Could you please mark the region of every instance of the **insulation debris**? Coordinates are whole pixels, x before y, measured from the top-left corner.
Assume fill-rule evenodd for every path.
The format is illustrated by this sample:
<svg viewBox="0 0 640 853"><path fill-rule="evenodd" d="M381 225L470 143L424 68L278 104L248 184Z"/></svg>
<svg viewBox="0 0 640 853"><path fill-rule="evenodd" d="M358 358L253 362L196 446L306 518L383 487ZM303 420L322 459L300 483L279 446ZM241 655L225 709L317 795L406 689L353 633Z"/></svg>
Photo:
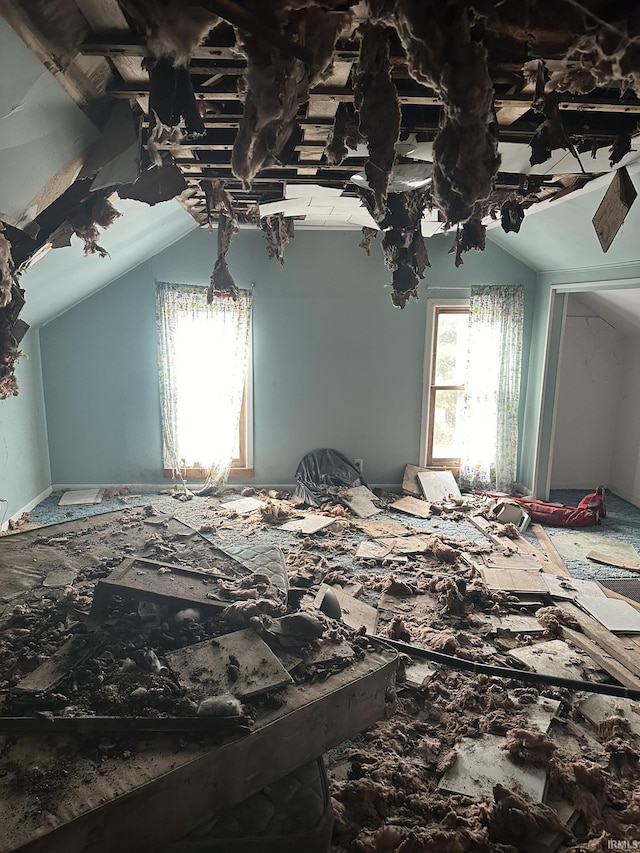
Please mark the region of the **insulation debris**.
<svg viewBox="0 0 640 853"><path fill-rule="evenodd" d="M109 256L109 252L97 243L100 233L97 226L103 229L108 229L121 214L111 203L107 197L91 198L80 207L71 220L70 224L75 234L84 241L84 256L97 253L103 258Z"/></svg>
<svg viewBox="0 0 640 853"><path fill-rule="evenodd" d="M360 131L367 141L369 158L365 165L366 178L373 195L373 217L378 222L383 219L386 211L387 190L395 155L395 147L400 131L400 107L396 88L391 78L389 58L389 36L385 27L366 24L363 28L359 55L354 77L354 91L355 107L358 112Z"/></svg>
<svg viewBox="0 0 640 853"><path fill-rule="evenodd" d="M218 254L207 293L207 303L211 304L216 296L230 298L235 301L238 299L239 291L229 271L226 259L226 255L234 235L239 231L239 223L233 207L232 199L226 190L222 181L216 181L208 185L206 193L207 205L207 216L210 222L214 211L218 212L217 246Z"/></svg>
<svg viewBox="0 0 640 853"><path fill-rule="evenodd" d="M267 242L267 250L270 259L276 258L283 269L284 265L284 253L285 247L294 236L294 220L290 217L285 217L282 213L279 213L264 217L260 221L260 226L266 236Z"/></svg>
<svg viewBox="0 0 640 853"><path fill-rule="evenodd" d="M359 247L364 249L369 256L372 241L376 239L378 234L379 233L377 229L371 228L364 226L362 230L363 237L361 242L359 243Z"/></svg>
<svg viewBox="0 0 640 853"><path fill-rule="evenodd" d="M203 41L211 30L219 24L221 19L206 8L206 2L201 5L196 2L185 3L180 0L122 0L122 4L126 9L142 26L146 32L147 45L152 55L158 58L168 57L174 66L187 66L193 52Z"/></svg>
<svg viewBox="0 0 640 853"><path fill-rule="evenodd" d="M245 189L250 188L253 179L259 171L277 161L295 129L298 109L308 98L309 88L321 81L332 60L336 39L350 19L349 13L329 12L316 6L308 6L292 10L284 4L269 11L275 28L280 29L311 53L311 63L307 64L258 37L243 31L237 31L237 46L247 59L246 94L243 115L233 149L231 161L233 174L242 180Z"/></svg>
<svg viewBox="0 0 640 853"><path fill-rule="evenodd" d="M340 165L350 150L355 151L358 146L367 142L360 129L358 116L352 104L342 101L338 106L334 119L334 123L328 137L325 155L328 163L332 165Z"/></svg>
<svg viewBox="0 0 640 853"><path fill-rule="evenodd" d="M6 304L0 308L0 400L18 395L18 386L14 371L16 361L22 354L19 348L19 344L29 327L25 322L19 319L19 314L25 304L24 291L14 282L11 286L8 298L4 289Z"/></svg>
<svg viewBox="0 0 640 853"><path fill-rule="evenodd" d="M442 212L447 223L463 223L473 215L476 204L487 199L491 193L500 162L494 125L493 106L494 86L489 74L486 49L471 37L468 6L461 3L443 4L433 0L427 3L411 0L398 4L375 2L369 4L380 19L395 27L406 54L409 73L418 82L438 92L444 103L444 115L434 143L433 201Z"/></svg>

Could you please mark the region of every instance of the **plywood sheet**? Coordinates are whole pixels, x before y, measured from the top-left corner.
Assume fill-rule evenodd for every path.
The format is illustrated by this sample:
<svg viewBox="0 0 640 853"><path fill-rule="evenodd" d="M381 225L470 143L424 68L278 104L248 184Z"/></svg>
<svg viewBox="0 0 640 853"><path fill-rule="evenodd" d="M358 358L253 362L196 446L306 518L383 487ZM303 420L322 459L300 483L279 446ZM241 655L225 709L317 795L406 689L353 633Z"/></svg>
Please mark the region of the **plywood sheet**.
<svg viewBox="0 0 640 853"><path fill-rule="evenodd" d="M576 603L607 629L615 634L622 633L640 633L640 614L632 606L625 602L604 597L586 596L581 595L576 598Z"/></svg>
<svg viewBox="0 0 640 853"><path fill-rule="evenodd" d="M493 569L485 567L480 569L485 585L492 590L502 590L515 593L523 592L524 593L548 592L541 572L518 569Z"/></svg>
<svg viewBox="0 0 640 853"><path fill-rule="evenodd" d="M525 702L520 704L516 696L510 693L509 695L517 710L527 716L527 728L534 728L546 733L549 729L553 718L557 715L561 705L560 701L542 696L538 696L535 702Z"/></svg>
<svg viewBox="0 0 640 853"><path fill-rule="evenodd" d="M427 501L416 497L406 496L389 505L389 509L408 514L415 517L427 519L431 517L430 505Z"/></svg>
<svg viewBox="0 0 640 853"><path fill-rule="evenodd" d="M315 533L332 525L336 521L336 517L330 517L319 515L308 515L303 518L295 519L287 522L279 527L281 530L311 534Z"/></svg>
<svg viewBox="0 0 640 853"><path fill-rule="evenodd" d="M384 545L389 545L392 549L394 553L401 554L408 554L425 553L428 549L429 536L414 535L403 537L382 538L377 541Z"/></svg>
<svg viewBox="0 0 640 853"><path fill-rule="evenodd" d="M461 498L461 494L457 483L451 471L447 470L437 471L432 470L419 472L417 478L419 482L424 496L427 501L440 502L446 501L452 498Z"/></svg>
<svg viewBox="0 0 640 853"><path fill-rule="evenodd" d="M265 505L264 502L253 497L246 497L222 503L220 506L228 510L233 511L240 515L247 514L256 510Z"/></svg>
<svg viewBox="0 0 640 853"><path fill-rule="evenodd" d="M621 684L632 689L640 690L640 679L622 663L606 651L597 643L582 633L563 626L562 630L564 638L573 645L586 653L596 665L610 675Z"/></svg>
<svg viewBox="0 0 640 853"><path fill-rule="evenodd" d="M523 663L535 672L565 678L582 680L584 677L582 667L590 662L584 655L574 650L563 640L551 640L512 650L508 654Z"/></svg>
<svg viewBox="0 0 640 853"><path fill-rule="evenodd" d="M364 626L366 633L371 636L377 634L378 614L377 609L347 594L338 586L330 586L322 583L315 599L315 606L319 607L328 588L332 589L336 596L342 612L342 621L355 630Z"/></svg>
<svg viewBox="0 0 640 853"><path fill-rule="evenodd" d="M503 748L505 741L503 737L486 734L482 737L475 739L463 738L455 747L458 757L454 764L445 772L438 786L441 790L473 797L485 794L491 795L495 785L500 784L510 790L522 791L534 802L542 802L546 791L547 775L545 769L529 766L518 766L512 762Z"/></svg>
<svg viewBox="0 0 640 853"><path fill-rule="evenodd" d="M88 505L100 503L103 497L103 489L86 489L82 490L72 490L64 492L58 503L59 506L80 505Z"/></svg>
<svg viewBox="0 0 640 853"><path fill-rule="evenodd" d="M240 699L253 697L292 683L291 677L276 656L261 638L250 628L166 653L167 664L176 675L180 684L199 700L224 693L231 693Z"/></svg>
<svg viewBox="0 0 640 853"><path fill-rule="evenodd" d="M420 660L414 660L409 664L405 664L404 671L404 681L403 683L411 687L420 688L429 682L437 670L436 668L426 661Z"/></svg>
<svg viewBox="0 0 640 853"><path fill-rule="evenodd" d="M584 634L635 675L640 677L640 659L637 653L637 647L629 643L630 637L624 636L616 636L597 621L572 603L564 602L558 602L557 606L578 624Z"/></svg>

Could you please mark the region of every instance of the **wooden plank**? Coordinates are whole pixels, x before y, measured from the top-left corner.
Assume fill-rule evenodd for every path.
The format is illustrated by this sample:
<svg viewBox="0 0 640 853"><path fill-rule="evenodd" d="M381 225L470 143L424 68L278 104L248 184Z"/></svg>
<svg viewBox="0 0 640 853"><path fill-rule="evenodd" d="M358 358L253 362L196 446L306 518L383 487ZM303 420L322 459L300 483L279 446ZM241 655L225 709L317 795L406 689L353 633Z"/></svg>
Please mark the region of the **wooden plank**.
<svg viewBox="0 0 640 853"><path fill-rule="evenodd" d="M501 548L510 547L520 554L527 554L536 556L540 562L545 572L565 576L570 576L566 570L562 573L550 559L521 536L516 539L512 539L502 536L498 536L495 532L495 525L483 517L478 515L469 515L469 521L479 530L495 545Z"/></svg>
<svg viewBox="0 0 640 853"><path fill-rule="evenodd" d="M421 498L423 493L417 478L418 473L430 470L429 468L408 464L405 467L402 484L402 489L405 493Z"/></svg>
<svg viewBox="0 0 640 853"><path fill-rule="evenodd" d="M609 555L593 550L587 553L586 557L594 562L614 567L636 572L640 572L640 563L633 563L615 556L616 555Z"/></svg>
<svg viewBox="0 0 640 853"><path fill-rule="evenodd" d="M389 505L389 509L408 514L417 517L425 519L431 518L431 504L421 498L417 498L410 496L406 496Z"/></svg>
<svg viewBox="0 0 640 853"><path fill-rule="evenodd" d="M327 589L331 589L336 596L342 612L342 621L350 627L357 630L364 626L366 634L373 636L377 633L377 627L379 614L377 609L349 595L339 586L331 586L322 583L315 599L315 605L318 609Z"/></svg>
<svg viewBox="0 0 640 853"><path fill-rule="evenodd" d="M188 746L177 750L171 741L163 750L144 750L140 743L133 762L117 761L118 776L109 772L111 758L107 756L97 781L87 782L78 774L69 773L62 813L43 813L26 790L9 790L1 775L0 819L4 830L0 836L0 853L19 850L23 853L62 853L90 849L94 853L153 853L201 824L365 729L388 712L388 698L398 660L396 653L382 647L322 681L288 686L284 707L259 711L251 733L219 745ZM56 757L56 747L39 738L32 751L41 766L48 766ZM0 759L1 768L12 759L12 747L7 747ZM26 810L36 814L30 822L20 819Z"/></svg>
<svg viewBox="0 0 640 853"><path fill-rule="evenodd" d="M583 634L563 626L562 630L564 638L588 654L597 666L603 669L624 686L635 689L640 689L640 678L636 677L630 670L605 651L596 643Z"/></svg>
<svg viewBox="0 0 640 853"><path fill-rule="evenodd" d="M541 524L537 523L531 523L529 529L536 537L549 560L552 562L556 569L555 573L561 575L569 577L570 575L561 556L553 544L551 539L546 532Z"/></svg>
<svg viewBox="0 0 640 853"><path fill-rule="evenodd" d="M383 543L375 540L365 540L360 542L354 555L354 559L377 560L382 560L390 554L393 546L387 542Z"/></svg>
<svg viewBox="0 0 640 853"><path fill-rule="evenodd" d="M550 594L553 598L558 598L562 600L574 600L581 595L605 597L600 586L593 581L574 578L565 578L544 572L543 578Z"/></svg>
<svg viewBox="0 0 640 853"><path fill-rule="evenodd" d="M211 696L230 693L240 699L254 697L291 683L292 679L273 652L253 629L246 629L169 652L165 656L168 666L176 675L181 686L198 701Z"/></svg>
<svg viewBox="0 0 640 853"><path fill-rule="evenodd" d="M630 653L625 647L625 642L623 638L617 637L601 625L597 621L574 605L567 602L558 602L557 606L568 616L576 621L586 637L596 642L602 649L613 657L636 676L640 677L640 659L635 653Z"/></svg>

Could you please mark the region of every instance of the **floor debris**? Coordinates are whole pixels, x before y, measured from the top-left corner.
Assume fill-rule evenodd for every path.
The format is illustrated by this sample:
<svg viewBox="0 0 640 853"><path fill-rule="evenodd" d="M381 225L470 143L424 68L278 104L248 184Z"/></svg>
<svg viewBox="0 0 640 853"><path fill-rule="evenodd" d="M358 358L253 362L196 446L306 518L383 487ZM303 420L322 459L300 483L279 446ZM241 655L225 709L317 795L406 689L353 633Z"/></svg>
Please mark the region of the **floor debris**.
<svg viewBox="0 0 640 853"><path fill-rule="evenodd" d="M300 505L281 494L258 493L259 512L237 513L211 497L178 506L188 525L148 505L17 534L1 540L0 615L0 731L6 734L0 760L0 853L8 853L50 831L87 847L99 819L104 829L96 853L154 853L170 836L176 841L215 813L279 779L313 755L326 754L335 819L332 853L409 853L431 850L489 853L600 850L603 838L630 842L638 836L639 706L633 699L584 691L615 688L631 697L640 686L640 636L609 631L579 606L579 595L599 589L599 601L609 602L606 588L565 576L559 565L517 533L514 539L498 535L496 524L476 514L489 504L478 496L463 511L452 500L431 504L431 517L404 524L389 516L399 495L376 491L377 517L362 520L349 507L330 502L298 519ZM317 532L280 527L281 519L329 523ZM132 848L126 829L133 821L146 840ZM177 816L172 807L177 787L190 791ZM525 683L527 672L550 674L551 683ZM339 608L337 617L321 606L329 589ZM527 593L510 582L516 579L544 584ZM44 586L47 577L69 578L65 586ZM400 640L400 659L383 644ZM436 662L419 656L420 648L441 656ZM125 585L110 587L125 565ZM580 681L570 691L559 679Z"/></svg>

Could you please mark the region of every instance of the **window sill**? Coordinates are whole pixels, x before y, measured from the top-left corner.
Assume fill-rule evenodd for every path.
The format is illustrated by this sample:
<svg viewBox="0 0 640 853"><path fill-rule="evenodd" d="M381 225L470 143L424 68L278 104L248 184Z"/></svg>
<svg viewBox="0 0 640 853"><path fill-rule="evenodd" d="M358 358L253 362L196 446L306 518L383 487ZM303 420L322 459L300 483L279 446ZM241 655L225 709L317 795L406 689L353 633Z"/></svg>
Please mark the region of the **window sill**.
<svg viewBox="0 0 640 853"><path fill-rule="evenodd" d="M207 469L201 468L187 468L181 470L182 477L186 480L204 480L207 476ZM231 467L229 474L229 479L236 479L253 478L254 474L253 468L241 467ZM163 477L167 479L173 479L173 470L166 468L163 471Z"/></svg>

